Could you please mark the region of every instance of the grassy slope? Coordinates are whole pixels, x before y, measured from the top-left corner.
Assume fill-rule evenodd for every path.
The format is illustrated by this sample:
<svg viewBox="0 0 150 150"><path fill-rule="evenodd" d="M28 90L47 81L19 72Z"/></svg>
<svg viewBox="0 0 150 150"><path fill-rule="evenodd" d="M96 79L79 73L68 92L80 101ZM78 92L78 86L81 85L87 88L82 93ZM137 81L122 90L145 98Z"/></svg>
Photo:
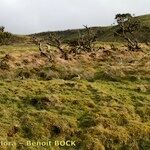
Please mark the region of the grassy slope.
<svg viewBox="0 0 150 150"><path fill-rule="evenodd" d="M123 40L119 38L113 36L113 32L116 27L114 26L110 26L108 27L95 27L91 28L93 29L94 32L94 30L98 31L98 40L101 41L108 42L106 41L112 42L117 41L115 42L119 42ZM146 40L144 39L150 40L150 15L142 15L144 16L139 16L138 18L141 22L142 25L141 30L141 31L137 33L137 37L138 36L140 41L142 42ZM65 30L67 31L62 31L56 32L59 34L66 40L72 40L77 38L78 36L78 30ZM35 34L35 36L47 39L47 35L48 37L50 32L44 32L42 33ZM84 30L82 29L78 29L82 32L84 32Z"/></svg>
<svg viewBox="0 0 150 150"><path fill-rule="evenodd" d="M113 52L106 43L101 42L100 45L105 47L105 50L99 50L93 59L90 53L77 56L68 61L65 61L56 56L56 61L53 63L48 62L46 58L40 57L37 46L29 44L19 44L12 46L0 46L0 58L4 57L9 52L9 59L6 59L6 68L0 70L0 114L1 118L0 127L1 129L0 140L5 141L17 141L16 149L21 150L45 150L56 149L97 150L130 150L134 149L147 150L150 148L150 141L149 137L150 131L150 69L150 54L150 47L143 45L143 52L131 52L125 51L125 47L120 44L114 45L119 49ZM38 141L42 141L69 140L76 140L76 147L53 147L26 147L26 140ZM9 147L0 146L1 149L7 150ZM75 77L80 74L80 80ZM109 55L104 51L109 50Z"/></svg>
<svg viewBox="0 0 150 150"><path fill-rule="evenodd" d="M139 18L144 25L148 27L150 26L150 15L142 15L144 16L139 16Z"/></svg>

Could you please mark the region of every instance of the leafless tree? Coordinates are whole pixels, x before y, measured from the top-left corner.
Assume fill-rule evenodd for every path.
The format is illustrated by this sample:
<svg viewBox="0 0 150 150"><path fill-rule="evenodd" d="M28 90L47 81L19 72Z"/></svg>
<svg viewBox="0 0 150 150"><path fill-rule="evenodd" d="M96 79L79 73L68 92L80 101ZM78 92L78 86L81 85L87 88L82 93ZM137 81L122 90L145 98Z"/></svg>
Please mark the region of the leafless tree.
<svg viewBox="0 0 150 150"><path fill-rule="evenodd" d="M94 50L94 42L95 42L97 37L95 32L93 31L92 30L92 29L84 25L85 29L85 33L83 34L80 32L79 31L78 38L78 44L79 48L85 51L90 52Z"/></svg>
<svg viewBox="0 0 150 150"><path fill-rule="evenodd" d="M49 45L45 44L46 43L43 44L41 40L40 40L35 37L33 37L33 43L37 45L39 49L41 56L47 57L49 60L50 61L54 60L52 59L52 55L49 50ZM45 49L45 47L43 45L47 46L47 49Z"/></svg>
<svg viewBox="0 0 150 150"><path fill-rule="evenodd" d="M68 57L68 50L65 48L64 47L65 44L62 38L55 33L52 34L52 32L49 37L49 41L48 44L52 46L57 48L57 50L58 48L62 55L62 59L63 58L66 60L70 59Z"/></svg>
<svg viewBox="0 0 150 150"><path fill-rule="evenodd" d="M82 51L90 52L94 50L94 42L96 41L97 35L96 37L97 32L92 31L89 27L85 26L84 25L85 29L82 34L81 31L78 31L78 38L72 41L69 41L68 43L71 48L71 51L69 52L73 52L75 55L80 53Z"/></svg>

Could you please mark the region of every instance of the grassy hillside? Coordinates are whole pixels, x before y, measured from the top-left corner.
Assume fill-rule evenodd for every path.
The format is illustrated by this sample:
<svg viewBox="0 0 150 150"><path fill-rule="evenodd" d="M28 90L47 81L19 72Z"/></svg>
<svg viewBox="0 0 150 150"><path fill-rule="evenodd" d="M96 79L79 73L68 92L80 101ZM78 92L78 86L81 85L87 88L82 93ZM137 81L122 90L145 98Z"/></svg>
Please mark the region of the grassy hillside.
<svg viewBox="0 0 150 150"><path fill-rule="evenodd" d="M118 38L119 37L114 37L114 33L113 33L116 27L117 26L110 26L108 27L92 27L91 29L94 31L98 31L98 39L99 41L110 42L122 42L122 39ZM139 41L142 42L146 40L150 41L150 15L145 15L137 17L140 21L141 23L141 27L140 32L137 33L138 38L139 36ZM77 38L78 36L78 31L83 32L84 32L84 29L80 29L78 30L72 30L60 31L56 32L67 41L69 40L73 40ZM47 38L51 32L44 32L40 33L34 34L34 36L41 37L43 40L43 38L47 39Z"/></svg>
<svg viewBox="0 0 150 150"><path fill-rule="evenodd" d="M125 47L119 43L115 43L116 50L112 50L109 43L98 42L98 44L105 48L98 50L94 55L92 52L88 53L83 52L79 55L72 57L67 61L60 58L60 54L56 52L55 58L55 62L49 62L46 57L41 56L36 45L26 43L4 46L0 46L0 114L1 118L0 127L1 131L0 138L0 142L11 142L12 146L1 144L0 149L7 150L68 150L149 150L150 148L150 87L150 47L142 44L142 51L136 52L127 51ZM57 146L53 143L56 141L70 140L75 141L75 145L70 147L64 146ZM52 141L52 146L28 146L27 143L29 140L33 142L41 142Z"/></svg>
<svg viewBox="0 0 150 150"><path fill-rule="evenodd" d="M0 45L0 115L1 119L0 124L0 149L5 150L150 150L150 58L150 46L144 43L140 43L141 50L137 51L129 51L127 47L122 43L120 39L114 39L113 34L114 27L96 27L92 30L99 30L99 39L95 46L95 51L91 52L80 51L82 53L75 55L70 52L68 60L64 60L61 56L60 51L53 47L50 47L50 53L54 60L50 60L40 53L38 46L34 44L30 36L15 36L16 40L12 41L7 45ZM139 34L141 38L150 40L149 27L149 15L139 17L143 25L141 32ZM77 30L60 31L65 40L71 40L77 37ZM49 32L36 34L36 36L46 40ZM72 141L72 146L64 145L62 141L68 141ZM58 142L62 144L58 146Z"/></svg>
<svg viewBox="0 0 150 150"><path fill-rule="evenodd" d="M138 17L141 21L144 26L150 27L150 15L142 15L144 16L140 16Z"/></svg>

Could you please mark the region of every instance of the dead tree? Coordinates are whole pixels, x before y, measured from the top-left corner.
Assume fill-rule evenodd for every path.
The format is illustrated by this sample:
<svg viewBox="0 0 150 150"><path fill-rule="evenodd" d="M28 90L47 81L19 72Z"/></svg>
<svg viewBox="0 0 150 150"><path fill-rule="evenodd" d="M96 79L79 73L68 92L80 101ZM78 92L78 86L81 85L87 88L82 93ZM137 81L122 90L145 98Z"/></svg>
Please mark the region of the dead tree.
<svg viewBox="0 0 150 150"><path fill-rule="evenodd" d="M32 38L32 42L36 45L39 45L40 41L41 40L37 39L34 35Z"/></svg>
<svg viewBox="0 0 150 150"><path fill-rule="evenodd" d="M97 35L96 37L97 32L92 31L89 27L85 26L84 26L85 28L82 34L81 31L78 31L78 38L74 40L68 42L68 44L71 48L70 53L74 53L74 55L78 54L82 51L91 52L94 50L94 42L96 41Z"/></svg>
<svg viewBox="0 0 150 150"><path fill-rule="evenodd" d="M41 43L43 42L35 37L33 37L33 43L37 45L40 52L40 55L49 59L49 61L50 61L54 60L52 58L52 54L51 54L49 50L48 52L49 46L47 45L46 44L47 48L46 50L43 45L45 45L45 43Z"/></svg>
<svg viewBox="0 0 150 150"><path fill-rule="evenodd" d="M83 50L84 51L90 52L94 50L94 42L96 41L97 37L96 35L97 33L91 30L92 29L84 25L85 29L85 31L83 35L79 30L78 37L78 45L79 49Z"/></svg>
<svg viewBox="0 0 150 150"><path fill-rule="evenodd" d="M74 55L75 56L80 53L80 49L82 48L80 48L78 39L76 40L68 41L67 44L69 45L70 49L69 54L73 53Z"/></svg>
<svg viewBox="0 0 150 150"><path fill-rule="evenodd" d="M57 50L58 48L62 55L62 59L63 58L66 60L70 59L68 57L68 53L67 49L64 48L65 43L64 42L62 38L55 33L51 34L50 33L49 40L48 44L52 46L57 48Z"/></svg>
<svg viewBox="0 0 150 150"><path fill-rule="evenodd" d="M140 23L138 19L134 17L131 16L131 14L117 14L115 18L117 20L118 26L114 33L115 36L117 36L121 37L127 41L129 50L138 50L140 49L139 44L137 38L135 34L140 28Z"/></svg>

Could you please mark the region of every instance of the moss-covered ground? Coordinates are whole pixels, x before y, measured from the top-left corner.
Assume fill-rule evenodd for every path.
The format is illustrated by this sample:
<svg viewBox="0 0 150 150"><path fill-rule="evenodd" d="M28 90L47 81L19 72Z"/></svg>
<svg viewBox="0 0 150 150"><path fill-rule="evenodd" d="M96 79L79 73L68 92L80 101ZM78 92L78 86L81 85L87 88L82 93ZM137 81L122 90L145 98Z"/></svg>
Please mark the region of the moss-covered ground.
<svg viewBox="0 0 150 150"><path fill-rule="evenodd" d="M37 46L30 44L7 46L0 46L0 57L2 61L0 72L0 127L0 149L5 150L78 150L150 150L150 54L149 56L150 49L147 45L142 45L142 51L136 52L130 52L121 44L116 44L116 49L112 50L109 43L98 43L102 48L94 53L83 53L73 57L66 61L56 56L55 61L50 63L46 58L40 56ZM52 146L28 146L26 141L41 142L52 141ZM58 146L54 145L54 141L66 141L68 140L75 141L75 145L69 146ZM11 142L16 144L10 146L7 144Z"/></svg>

